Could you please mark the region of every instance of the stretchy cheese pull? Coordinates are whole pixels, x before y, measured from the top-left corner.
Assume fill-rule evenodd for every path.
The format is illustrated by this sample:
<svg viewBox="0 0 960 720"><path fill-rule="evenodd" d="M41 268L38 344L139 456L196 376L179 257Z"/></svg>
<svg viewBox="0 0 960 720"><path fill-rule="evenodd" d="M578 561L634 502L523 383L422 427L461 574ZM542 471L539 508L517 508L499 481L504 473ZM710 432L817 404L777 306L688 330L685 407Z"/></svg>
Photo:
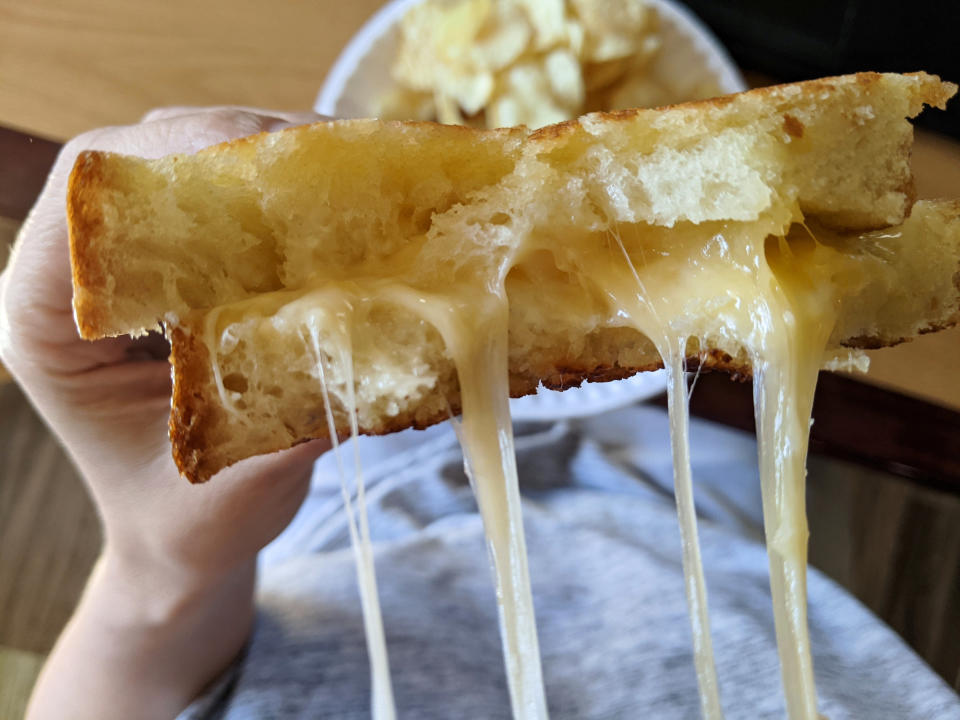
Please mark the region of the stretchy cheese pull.
<svg viewBox="0 0 960 720"><path fill-rule="evenodd" d="M331 318L319 312L311 313L302 326L305 343L314 353L330 436L340 477L341 489L354 556L371 671L371 704L373 720L395 720L396 716L383 623L376 580L366 504L365 487L357 441L359 436L355 411L353 365L350 343L350 317L353 311L348 299L342 298L339 310ZM357 512L355 513L347 481L326 379L325 365L332 361L336 363L345 379L347 401L345 410L349 416L353 449ZM319 337L322 329L333 333L338 339L336 345L340 351L335 358L325 358L320 346ZM337 305L335 300L325 305Z"/></svg>
<svg viewBox="0 0 960 720"><path fill-rule="evenodd" d="M777 290L769 295L764 324L769 328L765 352L753 355L754 397L764 518L777 641L790 720L817 720L818 716L807 615L806 575L808 531L805 509L806 459L814 392L825 349L836 320L838 300L835 290L823 275L826 266L816 262L816 254L826 252L813 237L798 232L792 244L781 238L768 241L767 254Z"/></svg>
<svg viewBox="0 0 960 720"><path fill-rule="evenodd" d="M235 344L236 324L258 314L274 325L297 327L316 359L331 433L335 431L325 367L336 366L338 396L355 434L357 427L350 341L377 306L404 310L437 330L457 371L463 420L458 432L483 521L496 582L498 609L509 692L514 718L546 720L547 712L528 568L508 402L509 292L525 292L523 283L551 283L551 274L562 273L578 293L551 296L554 311L576 313L585 297L593 298L606 322L641 332L657 348L666 366L675 484L685 580L702 714L709 720L723 718L718 677L713 658L706 590L698 540L689 459L685 360L707 346L742 346L753 366L762 492L778 644L788 713L791 720L815 720L818 716L806 616L806 525L804 509L804 464L813 390L844 294L858 291L867 276L883 276L883 238L870 233L855 239L827 234L820 244L805 227L797 210L782 209L762 222L691 224L670 229L630 224L607 234L605 251L594 233L571 229L558 254L555 237L528 233L475 276L435 287L420 287L409 276L378 276L330 283L298 293L273 292L210 312L202 329L213 352L213 374L224 408L235 413L242 409L243 398L229 390L220 364ZM358 476L359 530L352 524L371 659L376 718L392 718L393 707L360 480Z"/></svg>
<svg viewBox="0 0 960 720"><path fill-rule="evenodd" d="M462 293L458 300L414 292L401 286L383 288L381 296L420 314L439 330L456 365L461 389L462 423L456 426L464 457L465 468L474 491L482 518L495 578L498 612L508 684L514 717L523 720L545 720L548 716L543 684L536 625L530 583L509 404L507 365L507 304L502 293Z"/></svg>
<svg viewBox="0 0 960 720"><path fill-rule="evenodd" d="M690 461L688 396L684 368L686 338L681 338L664 356L667 379L668 406L673 460L675 493L680 529L686 594L691 624L694 655L703 720L723 720L723 715L709 623L706 583L704 579L694 502Z"/></svg>

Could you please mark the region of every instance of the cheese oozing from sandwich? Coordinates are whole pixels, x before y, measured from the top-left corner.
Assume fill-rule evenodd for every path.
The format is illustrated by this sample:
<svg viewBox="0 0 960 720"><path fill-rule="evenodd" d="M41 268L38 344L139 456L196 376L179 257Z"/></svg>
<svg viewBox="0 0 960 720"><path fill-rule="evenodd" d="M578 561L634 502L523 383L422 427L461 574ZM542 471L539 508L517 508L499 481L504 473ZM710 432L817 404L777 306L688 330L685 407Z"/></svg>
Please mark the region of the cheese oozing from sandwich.
<svg viewBox="0 0 960 720"><path fill-rule="evenodd" d="M528 292L548 293L553 313L574 315L590 296L601 300L600 314L651 339L670 372L669 396L677 498L698 678L705 718L722 717L717 676L712 657L705 586L699 552L689 466L683 363L702 349L734 340L744 348L754 373L764 512L777 633L790 717L817 718L810 645L806 629L806 522L804 510L805 455L816 372L833 356L826 351L845 300L860 297L865 285L893 286L902 270L888 260L943 208L922 202L904 227L846 235L803 222L802 215L787 212L779 223L689 224L666 231L622 224L599 240L595 234L563 229L566 263L545 264L543 253L552 253L558 242L550 235L526 234L485 273L428 290L393 275L331 284L299 294L259 295L209 314L204 330L206 348L229 346L236 321L266 323L273 329L309 329L309 345L316 356L339 357L345 391L352 392L349 332L359 333L376 307L400 308L437 330L457 369L463 422L460 437L490 545L512 703L516 718L547 717L527 565L508 406L509 298ZM223 407L234 408L216 356L212 366ZM370 559L360 577L363 597L376 597ZM556 287L541 275L560 271L577 276ZM381 629L370 655L386 658ZM374 687L389 687L389 678L380 676ZM358 553L368 558L368 534Z"/></svg>
<svg viewBox="0 0 960 720"><path fill-rule="evenodd" d="M907 122L925 103L942 104L956 88L921 74L912 76L863 75L774 88L707 103L586 118L529 134L524 128L492 132L368 121L323 124L243 141L198 154L155 161L91 154L78 159L69 204L78 325L86 336L142 331L162 316L167 320L176 376L171 427L178 466L195 481L242 457L290 446L304 438L425 426L461 411L460 439L487 536L495 578L508 687L515 718L547 717L507 398L546 384L557 387L587 378L612 379L664 364L667 368L677 504L702 712L709 719L723 716L713 657L687 447L686 360L753 375L765 526L782 675L791 720L818 718L806 616L804 473L811 404L818 370L829 361L856 362L856 347L889 343L956 322L960 293L955 280L960 254L960 205L951 201L910 204ZM376 718L394 714L361 485L357 479L359 526L353 534L371 655Z"/></svg>

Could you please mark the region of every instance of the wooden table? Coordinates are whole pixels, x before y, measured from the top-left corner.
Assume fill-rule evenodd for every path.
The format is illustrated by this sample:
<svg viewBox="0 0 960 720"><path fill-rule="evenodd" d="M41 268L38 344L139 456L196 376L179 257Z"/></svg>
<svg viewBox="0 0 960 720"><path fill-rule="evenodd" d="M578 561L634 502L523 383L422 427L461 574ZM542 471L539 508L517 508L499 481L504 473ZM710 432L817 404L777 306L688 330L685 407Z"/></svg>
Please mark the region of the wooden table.
<svg viewBox="0 0 960 720"><path fill-rule="evenodd" d="M91 127L136 121L148 108L172 104L236 104L298 110L310 106L332 61L348 38L379 5L379 0L344 3L281 0L268 4L246 0L195 2L132 3L121 0L0 0L0 263L57 150L57 143ZM886 392L859 381L823 375L817 401L810 472L811 562L838 580L896 629L953 685L960 687L960 647L955 630L960 622L960 472L956 457L960 442L960 385L957 375L960 331L950 331L876 354L868 381L898 392ZM69 461L14 384L0 384L0 718L17 718L36 671L75 603L101 540L95 514ZM960 144L922 134L914 152L920 197L960 196ZM700 379L693 403L693 413L746 429L750 428L749 387L708 376ZM905 394L936 403L911 401Z"/></svg>

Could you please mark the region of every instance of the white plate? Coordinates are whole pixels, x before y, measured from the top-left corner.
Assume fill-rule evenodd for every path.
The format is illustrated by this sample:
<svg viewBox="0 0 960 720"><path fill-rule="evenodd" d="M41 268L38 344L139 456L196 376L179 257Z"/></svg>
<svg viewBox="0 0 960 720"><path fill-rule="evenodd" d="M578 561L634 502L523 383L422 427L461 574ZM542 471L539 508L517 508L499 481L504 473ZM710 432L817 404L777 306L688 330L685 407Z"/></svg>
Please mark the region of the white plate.
<svg viewBox="0 0 960 720"><path fill-rule="evenodd" d="M389 69L397 53L399 38L398 23L408 8L424 0L392 0L383 6L353 37L333 65L316 100L314 111L328 116L344 118L373 116L378 101L392 86ZM695 86L708 79L713 79L724 93L744 91L747 85L725 49L699 19L683 6L671 0L647 0L659 13L662 46L650 71L660 82L681 87ZM662 372L640 373L628 379L603 383L584 383L581 387L559 392L540 388L537 394L510 401L514 420L552 420L587 416L620 408L655 396L665 391L666 383Z"/></svg>
<svg viewBox="0 0 960 720"><path fill-rule="evenodd" d="M539 387L537 394L511 400L511 416L516 421L550 421L589 416L618 409L657 396L666 390L665 372L661 371L640 373L623 380L594 383L584 383L578 388L573 388L560 392Z"/></svg>

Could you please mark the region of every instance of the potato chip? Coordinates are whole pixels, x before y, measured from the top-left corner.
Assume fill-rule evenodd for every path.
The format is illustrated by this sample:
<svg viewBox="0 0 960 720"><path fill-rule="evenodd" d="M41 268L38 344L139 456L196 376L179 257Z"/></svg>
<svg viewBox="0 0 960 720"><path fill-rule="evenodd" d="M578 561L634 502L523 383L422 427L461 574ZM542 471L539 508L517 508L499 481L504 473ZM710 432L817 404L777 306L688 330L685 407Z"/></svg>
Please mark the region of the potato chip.
<svg viewBox="0 0 960 720"><path fill-rule="evenodd" d="M571 6L584 27L585 33L585 41L582 56L587 61L602 62L630 56L641 49L642 38L655 28L654 14L645 3L634 0L570 0Z"/></svg>
<svg viewBox="0 0 960 720"><path fill-rule="evenodd" d="M468 52L471 66L476 70L497 71L507 67L512 63L525 51L531 38L531 29L520 10L501 1L496 6Z"/></svg>
<svg viewBox="0 0 960 720"><path fill-rule="evenodd" d="M585 88L589 93L606 88L622 80L631 67L630 57L599 63L585 63L583 67L583 75Z"/></svg>
<svg viewBox="0 0 960 720"><path fill-rule="evenodd" d="M423 119L426 115L445 123L464 123L477 126L500 127L521 124L537 127L577 116L587 110L656 104L671 94L671 88L661 88L649 74L650 59L659 51L656 13L642 0L426 0L410 9L401 22L400 47L391 73L400 89L384 99L381 109L384 117Z"/></svg>
<svg viewBox="0 0 960 720"><path fill-rule="evenodd" d="M585 55L587 60L594 62L601 62L630 57L638 44L632 37L624 35L609 34L597 37L592 37L590 42L585 43Z"/></svg>
<svg viewBox="0 0 960 720"><path fill-rule="evenodd" d="M669 104L675 101L675 95L648 76L631 76L611 92L608 96L605 104L609 105L610 109L618 109L640 107L655 107Z"/></svg>
<svg viewBox="0 0 960 720"><path fill-rule="evenodd" d="M518 99L519 103L526 104L526 99L535 96L547 96L549 86L543 69L536 63L532 61L525 61L510 68L506 71L505 84L508 92Z"/></svg>
<svg viewBox="0 0 960 720"><path fill-rule="evenodd" d="M571 52L579 58L582 54L584 43L585 32L580 22L575 19L566 19L564 25L564 40L562 44L569 48Z"/></svg>
<svg viewBox="0 0 960 720"><path fill-rule="evenodd" d="M494 83L492 74L488 72L476 74L449 77L441 88L446 94L457 102L464 113L471 115L478 113L486 105L492 94Z"/></svg>
<svg viewBox="0 0 960 720"><path fill-rule="evenodd" d="M646 3L636 0L568 0L572 10L582 23L587 33L599 40L610 35L637 37L652 29L654 13Z"/></svg>
<svg viewBox="0 0 960 720"><path fill-rule="evenodd" d="M397 87L382 98L377 113L378 117L391 118L402 118L412 120L429 120L435 118L436 113L432 94L420 92L401 87Z"/></svg>
<svg viewBox="0 0 960 720"><path fill-rule="evenodd" d="M470 45L474 42L492 12L492 0L462 0L441 6L441 11L433 17L435 24L432 29L432 34L419 37L420 42L428 42L432 37L434 46L451 53L451 59L456 59L456 55L469 50Z"/></svg>
<svg viewBox="0 0 960 720"><path fill-rule="evenodd" d="M506 95L494 98L487 109L487 113L486 118L488 127L494 128L501 127L511 127L522 124L521 115L521 111L518 101L511 96Z"/></svg>
<svg viewBox="0 0 960 720"><path fill-rule="evenodd" d="M545 50L558 43L562 42L565 36L565 5L564 0L513 0L517 5L525 10L533 31L533 41L531 49L536 52Z"/></svg>
<svg viewBox="0 0 960 720"><path fill-rule="evenodd" d="M492 11L492 0L462 0L454 3L439 5L427 2L415 6L406 14L401 22L401 34L400 49L392 74L396 79L414 89L423 91L434 90L438 81L442 82L444 77L463 74L463 67L476 38L480 33Z"/></svg>
<svg viewBox="0 0 960 720"><path fill-rule="evenodd" d="M553 96L562 104L574 110L578 109L583 103L585 92L583 79L579 62L571 51L564 49L556 49L546 56L544 64L546 78Z"/></svg>
<svg viewBox="0 0 960 720"><path fill-rule="evenodd" d="M463 118L455 100L449 96L437 93L434 97L438 121L445 124L463 124Z"/></svg>
<svg viewBox="0 0 960 720"><path fill-rule="evenodd" d="M516 100L519 123L532 127L540 127L567 119L577 112L576 107L571 108L554 95L545 60L530 60L511 68L507 74L506 83L507 93Z"/></svg>

